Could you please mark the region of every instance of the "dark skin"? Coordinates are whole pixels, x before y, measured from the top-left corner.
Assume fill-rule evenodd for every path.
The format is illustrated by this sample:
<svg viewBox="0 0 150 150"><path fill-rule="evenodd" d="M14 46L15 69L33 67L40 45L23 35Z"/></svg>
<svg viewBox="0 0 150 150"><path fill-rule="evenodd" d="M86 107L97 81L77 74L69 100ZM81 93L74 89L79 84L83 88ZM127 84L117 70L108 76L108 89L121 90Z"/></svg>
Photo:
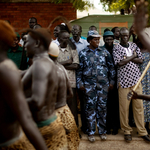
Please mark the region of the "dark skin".
<svg viewBox="0 0 150 150"><path fill-rule="evenodd" d="M74 41L79 42L79 41L81 34L81 29L79 25L74 25L72 28L72 33Z"/></svg>
<svg viewBox="0 0 150 150"><path fill-rule="evenodd" d="M109 37L104 37L105 46L106 48L110 53L111 54L112 54L113 44L114 38L111 36L107 36Z"/></svg>
<svg viewBox="0 0 150 150"><path fill-rule="evenodd" d="M26 99L28 103L34 119L37 123L41 121L44 121L54 116L55 114L55 105L57 97L58 85L58 79L56 75L56 71L57 71L54 63L49 59L48 54L43 44L40 40L36 40L29 35L26 42L25 47L27 51L27 55L29 58L33 58L33 63L31 67L29 68L25 74L22 79L24 91L27 99Z"/></svg>
<svg viewBox="0 0 150 150"><path fill-rule="evenodd" d="M114 38L118 40L119 40L120 34L120 29L118 28L116 28L114 34Z"/></svg>
<svg viewBox="0 0 150 150"><path fill-rule="evenodd" d="M89 30L96 30L97 32L97 28L93 26L94 27L90 27Z"/></svg>
<svg viewBox="0 0 150 150"><path fill-rule="evenodd" d="M30 18L29 21L29 26L32 30L33 28L37 23L35 19L34 18Z"/></svg>
<svg viewBox="0 0 150 150"><path fill-rule="evenodd" d="M0 61L1 65L0 66L0 78L1 76L0 85L0 112L1 110L0 117L0 143L3 143L8 141L19 136L21 132L20 128L22 128L27 137L33 145L34 145L35 149L42 150L47 150L44 140L38 130L33 120L26 101L23 93L22 88L21 79L18 71L15 66L13 62L9 61L7 57L7 52L8 48L9 48L7 44L0 41ZM4 61L8 63L3 64Z"/></svg>
<svg viewBox="0 0 150 150"><path fill-rule="evenodd" d="M133 40L133 41L135 44L137 39L134 27L134 23L130 28L129 33L129 40L132 34Z"/></svg>
<svg viewBox="0 0 150 150"><path fill-rule="evenodd" d="M69 98L73 97L73 94L71 86L69 80L67 76L67 73L65 69L62 65L57 62L57 58L53 57L50 56L50 57L54 62L56 66L57 70L58 80L58 92L57 96L56 109L57 109L66 105L67 99L71 99Z"/></svg>
<svg viewBox="0 0 150 150"><path fill-rule="evenodd" d="M78 68L78 64L74 63L73 62L73 58L71 58L66 61L58 62L66 68L64 69L71 70L76 70ZM62 48L66 48L68 43L67 41L69 40L69 36L70 37L68 32L66 32L62 33L60 36L59 34L58 40L60 44L61 49Z"/></svg>
<svg viewBox="0 0 150 150"><path fill-rule="evenodd" d="M144 1L146 0L140 0L136 2L136 6L137 12L134 16L134 24L135 30L140 40L147 50L150 52L150 44L148 35L143 31L147 25L149 15L148 17L148 6L147 8L148 3L146 2Z"/></svg>
<svg viewBox="0 0 150 150"><path fill-rule="evenodd" d="M114 38L110 36L106 37L104 39L106 49L109 51L112 56L113 43L114 39ZM113 89L113 85L111 83L109 86L110 91L111 90Z"/></svg>
<svg viewBox="0 0 150 150"><path fill-rule="evenodd" d="M54 29L53 33L56 38L57 38L60 31L60 27L58 26L57 25Z"/></svg>
<svg viewBox="0 0 150 150"><path fill-rule="evenodd" d="M35 25L34 25L33 29L37 29L42 27L41 26L37 24Z"/></svg>
<svg viewBox="0 0 150 150"><path fill-rule="evenodd" d="M11 47L12 51L15 52L16 52L19 46L18 43L19 45L19 38L16 37Z"/></svg>
<svg viewBox="0 0 150 150"><path fill-rule="evenodd" d="M141 63L144 61L141 59L137 58L137 55L135 51L132 56L128 57L127 57L118 63L119 66L121 66L125 65L131 61L135 63ZM129 31L127 30L122 31L120 32L121 42L120 43L125 46L129 45L128 44L129 36Z"/></svg>
<svg viewBox="0 0 150 150"><path fill-rule="evenodd" d="M150 95L148 95L138 94L137 92L133 91L129 93L129 96L131 96L133 100L134 99L142 99L148 101L150 101Z"/></svg>

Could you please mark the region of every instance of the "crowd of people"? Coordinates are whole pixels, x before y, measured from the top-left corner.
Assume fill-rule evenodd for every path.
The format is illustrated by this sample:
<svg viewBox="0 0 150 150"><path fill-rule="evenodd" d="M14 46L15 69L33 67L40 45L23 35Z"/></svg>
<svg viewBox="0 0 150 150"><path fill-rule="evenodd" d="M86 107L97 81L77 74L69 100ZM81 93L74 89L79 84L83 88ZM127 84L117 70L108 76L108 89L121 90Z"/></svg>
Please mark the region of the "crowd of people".
<svg viewBox="0 0 150 150"><path fill-rule="evenodd" d="M137 129L137 134L146 141L150 143L150 130L149 126L150 118L150 69L148 69L146 74L135 90L134 90L141 75L145 69L150 59L150 41L150 29L145 27L147 23L147 18L145 8L146 3L142 1L137 3L137 11L133 25L130 29L115 27L111 29L105 28L103 36L98 33L97 28L93 25L90 26L86 37L81 36L83 28L79 25L74 25L71 27L69 23L65 21L55 27L53 32L55 40L52 37L49 28L43 28L37 23L37 19L33 17L29 19L29 28L24 30L21 36L17 33L9 23L0 19L0 78L0 146L0 150L30 150L34 149L41 150L78 150L82 131L85 134L90 142L94 142L95 138L96 126L101 140L107 140L107 134L118 135L118 130L122 129L124 133L124 138L126 142L132 142L132 128L129 124L129 118L132 114L129 110L131 103L132 107L133 116L132 120L135 124ZM79 128L78 116L79 112L81 117L81 131ZM132 43L130 39L131 35L134 38Z"/></svg>

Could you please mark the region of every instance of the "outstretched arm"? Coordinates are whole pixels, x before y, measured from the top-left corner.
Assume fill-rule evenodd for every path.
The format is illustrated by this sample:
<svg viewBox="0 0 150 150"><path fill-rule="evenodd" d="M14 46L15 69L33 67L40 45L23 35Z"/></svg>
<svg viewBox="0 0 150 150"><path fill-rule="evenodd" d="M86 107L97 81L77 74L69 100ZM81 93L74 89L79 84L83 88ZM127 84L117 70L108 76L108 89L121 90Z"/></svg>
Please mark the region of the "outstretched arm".
<svg viewBox="0 0 150 150"><path fill-rule="evenodd" d="M17 71L13 71L5 67L0 69L0 79L1 77L0 84L0 91L1 91L6 102L18 120L30 142L34 145L35 149L40 150L47 150L44 140L41 135L33 120L23 93L21 86L21 81L19 73Z"/></svg>
<svg viewBox="0 0 150 150"><path fill-rule="evenodd" d="M147 7L148 3L146 2L144 1L146 0L139 0L141 1L137 1L136 4L137 12L134 16L134 24L135 30L140 40L145 47L146 48L150 51L150 44L148 36L144 31L145 27L147 26L148 16L147 11L148 13L148 9Z"/></svg>
<svg viewBox="0 0 150 150"><path fill-rule="evenodd" d="M145 100L150 101L150 95L137 94L135 91L131 91L130 94L131 96L132 94L132 99L141 99Z"/></svg>

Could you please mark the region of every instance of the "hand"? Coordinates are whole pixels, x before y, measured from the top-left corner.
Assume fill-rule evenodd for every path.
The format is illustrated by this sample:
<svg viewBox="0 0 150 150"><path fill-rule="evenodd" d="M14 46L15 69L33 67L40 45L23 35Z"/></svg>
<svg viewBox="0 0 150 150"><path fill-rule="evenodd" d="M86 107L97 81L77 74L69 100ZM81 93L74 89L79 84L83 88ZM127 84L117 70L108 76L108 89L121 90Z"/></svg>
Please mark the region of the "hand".
<svg viewBox="0 0 150 150"><path fill-rule="evenodd" d="M86 92L86 90L84 86L80 87L80 91L81 90L85 92Z"/></svg>
<svg viewBox="0 0 150 150"><path fill-rule="evenodd" d="M68 64L72 64L73 63L73 59L71 58L69 59L68 60Z"/></svg>
<svg viewBox="0 0 150 150"><path fill-rule="evenodd" d="M134 23L135 31L138 33L142 31L147 25L148 17L148 6L147 8L148 4L149 3L145 2L145 0L141 0L136 2L136 7L137 11L135 15L134 16Z"/></svg>
<svg viewBox="0 0 150 150"><path fill-rule="evenodd" d="M133 99L137 99L138 98L138 94L134 91L133 90L129 92L127 96L128 101L129 100Z"/></svg>
<svg viewBox="0 0 150 150"><path fill-rule="evenodd" d="M112 90L114 86L111 84L109 86L109 90Z"/></svg>
<svg viewBox="0 0 150 150"><path fill-rule="evenodd" d="M137 55L136 51L133 52L133 53L133 54L136 59Z"/></svg>
<svg viewBox="0 0 150 150"><path fill-rule="evenodd" d="M138 94L134 91L132 89L133 96L132 94L132 99L137 99L138 98Z"/></svg>

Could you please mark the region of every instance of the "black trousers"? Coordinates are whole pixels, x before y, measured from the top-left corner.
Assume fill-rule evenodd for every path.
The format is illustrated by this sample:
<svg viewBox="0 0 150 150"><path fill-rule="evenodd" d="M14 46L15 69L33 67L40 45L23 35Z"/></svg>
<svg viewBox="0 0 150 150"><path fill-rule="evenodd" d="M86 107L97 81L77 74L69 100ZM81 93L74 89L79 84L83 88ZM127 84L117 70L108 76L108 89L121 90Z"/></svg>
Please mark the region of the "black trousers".
<svg viewBox="0 0 150 150"><path fill-rule="evenodd" d="M67 100L67 103L75 119L76 124L78 127L78 117L77 104L77 99L76 92L76 88L72 88L73 92L73 97Z"/></svg>
<svg viewBox="0 0 150 150"><path fill-rule="evenodd" d="M81 116L81 124L82 122L81 130L85 133L86 133L87 127L87 123L85 115L85 102L86 98L85 100L85 94L83 90L82 92L79 88L77 91L80 102Z"/></svg>
<svg viewBox="0 0 150 150"><path fill-rule="evenodd" d="M106 125L107 131L112 129L114 130L118 130L120 127L119 112L119 103L118 94L118 90L116 86L115 85L114 89L110 90L108 93L107 108L107 112Z"/></svg>

